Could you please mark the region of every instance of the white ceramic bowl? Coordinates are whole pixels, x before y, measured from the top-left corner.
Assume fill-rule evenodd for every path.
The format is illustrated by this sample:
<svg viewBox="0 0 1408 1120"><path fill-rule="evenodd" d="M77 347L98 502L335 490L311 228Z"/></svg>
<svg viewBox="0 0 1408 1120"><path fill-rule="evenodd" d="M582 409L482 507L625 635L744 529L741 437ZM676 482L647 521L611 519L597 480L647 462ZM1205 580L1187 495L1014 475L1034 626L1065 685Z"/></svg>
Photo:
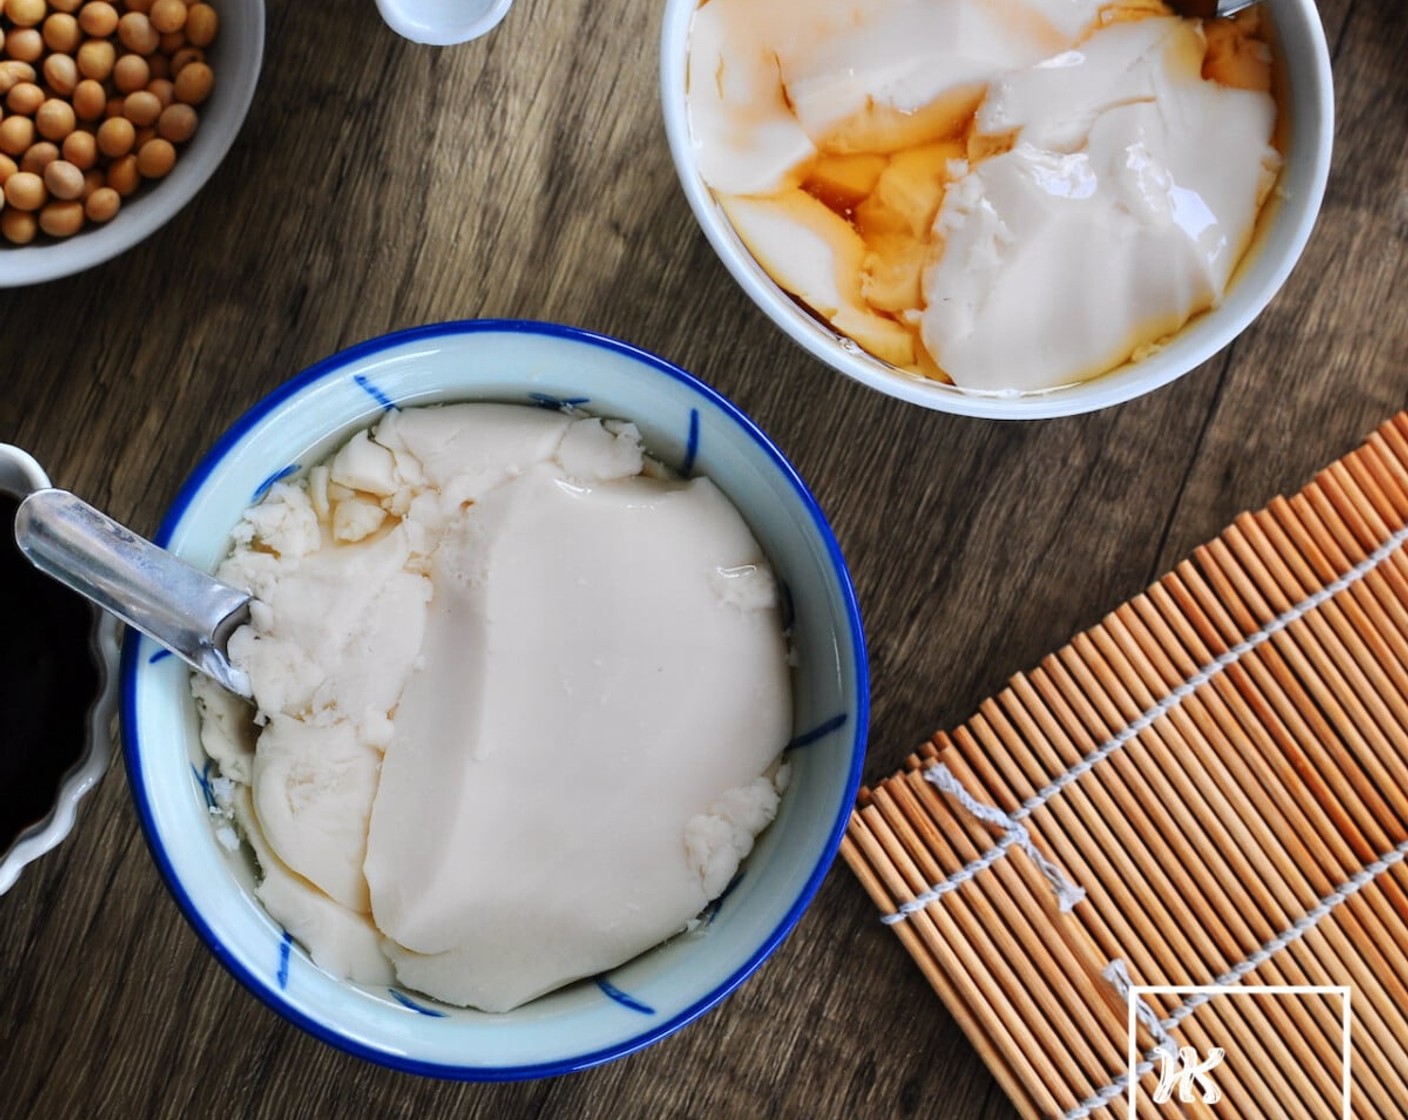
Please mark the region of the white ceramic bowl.
<svg viewBox="0 0 1408 1120"><path fill-rule="evenodd" d="M144 183L137 193L124 201L117 215L103 226L89 225L73 236L59 241L42 235L26 246L16 246L0 240L0 287L31 285L74 274L106 262L147 238L180 211L210 178L233 144L247 113L261 69L264 41L265 9L263 0L212 0L220 18L218 37L208 52L216 83L210 98L199 107L200 124L192 139L180 147L174 168L163 181Z"/></svg>
<svg viewBox="0 0 1408 1120"><path fill-rule="evenodd" d="M156 539L198 566L211 569L228 550L230 529L271 480L325 458L355 430L369 427L387 407L464 400L573 404L595 414L633 419L653 454L686 473L706 473L739 507L762 544L793 603L792 639L799 656L791 781L775 821L763 834L736 882L699 933L680 936L595 981L584 981L501 1016L447 1007L407 991L359 987L321 972L253 898L251 867L216 843L203 792L206 768L184 665L141 636L130 637L123 650L123 740L136 805L152 851L182 909L225 966L280 1014L331 1044L395 1068L442 1077L493 1080L541 1076L575 1070L629 1053L684 1025L726 995L772 951L801 915L835 856L858 785L868 719L868 679L860 620L843 558L821 512L794 471L764 434L732 405L687 372L624 343L569 327L519 321L476 321L418 328L364 343L321 362L257 405L213 448L181 492Z"/></svg>
<svg viewBox="0 0 1408 1120"><path fill-rule="evenodd" d="M105 773L111 757L111 728L117 705L118 624L115 619L94 609L89 649L95 671L93 692L73 698L77 716L81 715L82 741L76 744L56 741L50 745L55 750L73 749L74 761L58 781L49 812L19 833L9 845L0 849L0 895L15 884L24 867L57 846L73 829L79 803ZM0 444L0 493L21 501L26 494L52 485L42 468L28 453L10 445ZM63 729L62 735L77 729L78 719L73 720L75 727ZM13 525L2 525L0 531L13 532ZM8 795L6 790L0 788L0 799Z"/></svg>
<svg viewBox="0 0 1408 1120"><path fill-rule="evenodd" d="M1279 185L1280 195L1221 306L1196 318L1153 355L1077 385L1036 393L980 393L916 376L873 357L804 311L769 277L744 246L698 172L686 105L687 55L691 21L700 0L666 0L661 43L662 112L674 162L687 199L703 231L736 282L780 328L820 360L860 382L889 395L940 411L991 418L1036 419L1093 411L1140 396L1192 370L1230 343L1263 309L1281 287L1302 252L1318 214L1330 163L1333 128L1333 90L1327 46L1314 0L1267 0L1262 6L1270 18L1287 75L1290 127L1287 156Z"/></svg>

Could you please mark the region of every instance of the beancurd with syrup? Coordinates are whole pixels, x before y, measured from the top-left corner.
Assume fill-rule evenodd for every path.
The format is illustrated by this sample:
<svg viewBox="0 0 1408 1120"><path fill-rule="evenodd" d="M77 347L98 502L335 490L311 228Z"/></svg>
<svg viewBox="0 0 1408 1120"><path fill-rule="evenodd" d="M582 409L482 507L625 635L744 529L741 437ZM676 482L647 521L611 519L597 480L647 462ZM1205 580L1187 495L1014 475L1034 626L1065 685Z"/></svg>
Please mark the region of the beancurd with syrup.
<svg viewBox="0 0 1408 1120"><path fill-rule="evenodd" d="M705 0L693 17L686 98L698 169L750 253L778 285L834 330L899 369L984 393L1038 391L1089 379L1152 351L1193 317L1221 302L1280 171L1271 54L1257 7L1208 23L1178 18L1158 0Z"/></svg>
<svg viewBox="0 0 1408 1120"><path fill-rule="evenodd" d="M204 747L219 769L210 786L217 836L234 852L247 842L259 867L258 899L324 970L366 985L400 984L452 1004L502 1012L578 978L596 975L687 929L725 889L777 810L789 770L780 758L793 726L788 648L773 575L743 517L707 478L680 479L643 452L635 425L515 404L464 404L393 411L302 477L277 482L235 530L235 546L218 575L255 593L251 621L229 640L231 659L250 674L255 708L200 676L193 680Z"/></svg>

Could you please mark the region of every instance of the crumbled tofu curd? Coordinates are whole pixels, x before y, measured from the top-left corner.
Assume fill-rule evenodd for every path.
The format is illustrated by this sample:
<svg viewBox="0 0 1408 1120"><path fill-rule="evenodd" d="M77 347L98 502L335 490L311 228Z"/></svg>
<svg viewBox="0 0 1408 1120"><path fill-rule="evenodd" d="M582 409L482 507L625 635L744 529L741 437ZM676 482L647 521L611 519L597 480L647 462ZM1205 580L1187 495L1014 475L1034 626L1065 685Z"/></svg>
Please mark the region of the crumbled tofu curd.
<svg viewBox="0 0 1408 1120"><path fill-rule="evenodd" d="M704 0L691 23L687 107L699 170L750 253L783 289L875 356L906 370L984 392L1032 391L1083 381L1151 350L1198 313L1220 303L1279 171L1270 54L1254 7L1227 21L1182 20L1153 0Z"/></svg>
<svg viewBox="0 0 1408 1120"><path fill-rule="evenodd" d="M218 763L217 834L227 843L232 823L252 849L260 874L257 897L323 969L365 984L398 983L453 1004L504 1011L573 980L608 970L684 929L726 887L777 809L787 771L778 759L792 732L788 654L775 583L759 546L737 511L707 478L680 480L644 454L634 425L515 405L474 404L393 411L299 480L280 482L244 518L218 576L255 594L251 622L230 639L231 658L253 681L254 710L204 677L193 678L205 750Z"/></svg>

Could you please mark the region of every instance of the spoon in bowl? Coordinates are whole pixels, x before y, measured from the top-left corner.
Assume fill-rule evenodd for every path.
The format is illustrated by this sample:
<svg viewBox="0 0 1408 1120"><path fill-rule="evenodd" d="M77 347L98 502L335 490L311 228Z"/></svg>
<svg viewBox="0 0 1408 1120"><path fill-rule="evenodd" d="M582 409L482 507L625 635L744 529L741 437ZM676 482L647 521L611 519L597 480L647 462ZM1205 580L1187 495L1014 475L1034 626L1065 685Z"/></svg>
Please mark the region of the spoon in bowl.
<svg viewBox="0 0 1408 1120"><path fill-rule="evenodd" d="M1165 0L1175 13L1183 17L1207 19L1228 17L1260 0Z"/></svg>
<svg viewBox="0 0 1408 1120"><path fill-rule="evenodd" d="M227 651L228 636L248 619L251 596L206 574L137 535L67 491L49 488L32 491L20 502L13 529L20 550L34 566L148 636L231 691L248 699L252 696L248 676L230 663Z"/></svg>

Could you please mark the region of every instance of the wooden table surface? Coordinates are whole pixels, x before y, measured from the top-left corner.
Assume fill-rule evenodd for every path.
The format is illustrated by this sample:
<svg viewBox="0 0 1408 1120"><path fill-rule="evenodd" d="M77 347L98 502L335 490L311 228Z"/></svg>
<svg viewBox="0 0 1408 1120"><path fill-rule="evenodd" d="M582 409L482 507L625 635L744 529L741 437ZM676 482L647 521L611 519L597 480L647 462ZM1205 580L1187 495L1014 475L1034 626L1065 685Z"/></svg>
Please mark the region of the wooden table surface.
<svg viewBox="0 0 1408 1120"><path fill-rule="evenodd" d="M372 0L270 0L264 73L243 133L215 178L177 218L132 252L79 276L0 294L0 439L29 448L55 480L148 533L206 447L250 404L319 357L384 331L450 318L533 317L590 327L638 343L702 375L755 417L794 461L824 507L851 564L869 637L874 699L866 778L885 776L932 731L961 722L990 692L1149 583L1236 515L1302 483L1408 401L1408 15L1400 0L1324 0L1321 9L1334 61L1338 124L1329 192L1307 254L1269 310L1225 353L1152 396L1090 416L1017 425L958 418L901 404L827 370L781 335L732 283L692 221L667 152L657 98L658 0L521 0L488 39L436 50L401 42L379 22ZM505 1085L460 1084L393 1073L335 1051L282 1021L233 981L180 916L144 847L120 762L83 804L76 832L0 898L0 1117L125 1117L875 1117L1009 1118L1016 1114L844 866L837 864L794 933L752 979L700 1021L639 1054L577 1075Z"/></svg>

